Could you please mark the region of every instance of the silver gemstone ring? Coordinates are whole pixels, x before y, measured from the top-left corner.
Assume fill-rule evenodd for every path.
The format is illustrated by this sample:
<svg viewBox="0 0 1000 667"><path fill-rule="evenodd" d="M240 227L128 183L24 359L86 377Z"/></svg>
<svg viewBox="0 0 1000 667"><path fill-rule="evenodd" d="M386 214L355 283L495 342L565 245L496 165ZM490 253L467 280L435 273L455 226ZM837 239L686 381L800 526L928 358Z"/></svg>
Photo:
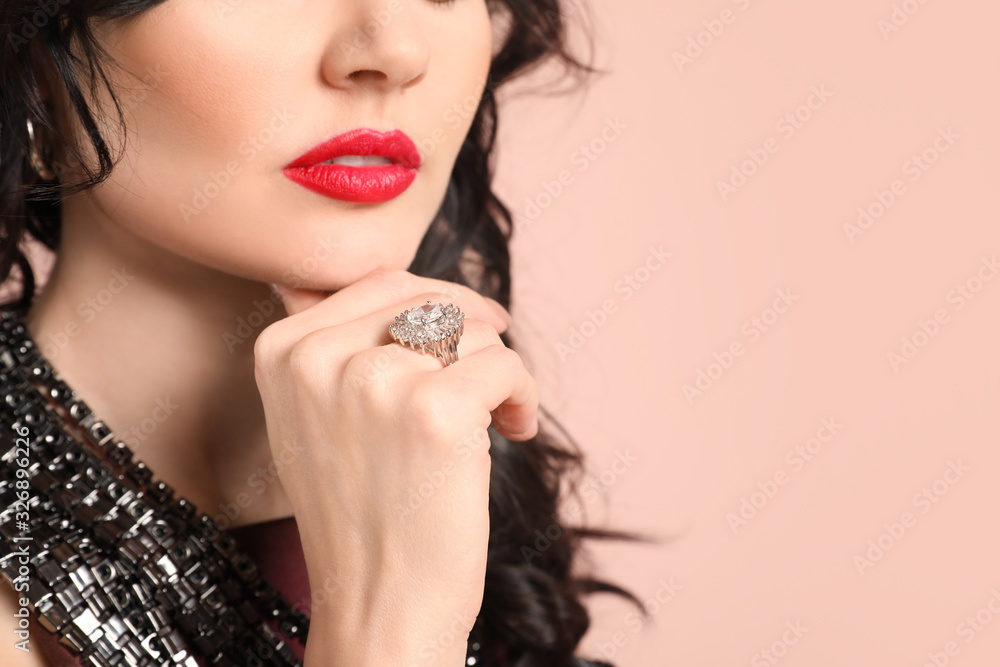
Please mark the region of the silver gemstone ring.
<svg viewBox="0 0 1000 667"><path fill-rule="evenodd" d="M458 360L457 345L464 329L464 315L459 308L450 303L446 305L427 301L426 304L407 310L397 316L389 328L390 333L395 341L423 353L432 353L443 360L446 366Z"/></svg>

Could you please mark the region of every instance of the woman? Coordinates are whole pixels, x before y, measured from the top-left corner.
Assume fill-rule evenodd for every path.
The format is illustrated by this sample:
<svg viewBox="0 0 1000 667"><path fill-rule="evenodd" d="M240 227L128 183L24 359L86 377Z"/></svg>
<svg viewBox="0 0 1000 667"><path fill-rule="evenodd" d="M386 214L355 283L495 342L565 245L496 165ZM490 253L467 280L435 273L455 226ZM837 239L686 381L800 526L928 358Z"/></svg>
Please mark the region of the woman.
<svg viewBox="0 0 1000 667"><path fill-rule="evenodd" d="M627 535L564 526L557 502L581 456L539 438L537 386L509 345L509 213L490 190L496 87L548 55L586 72L564 49L562 16L556 0L410 0L276 3L257 0L102 0L42 3L5 0L2 133L3 253L0 278L19 277L22 293L5 308L0 344L4 388L2 520L3 611L21 645L0 647L3 665L78 664L287 665L588 665L572 655L589 622L580 595L603 589L637 600L619 587L570 572L582 538ZM50 277L36 299L34 274L20 244L29 235L58 253ZM433 353L401 345L417 329L449 336ZM410 333L389 332L393 322L412 325ZM493 29L506 28L493 49Z"/></svg>

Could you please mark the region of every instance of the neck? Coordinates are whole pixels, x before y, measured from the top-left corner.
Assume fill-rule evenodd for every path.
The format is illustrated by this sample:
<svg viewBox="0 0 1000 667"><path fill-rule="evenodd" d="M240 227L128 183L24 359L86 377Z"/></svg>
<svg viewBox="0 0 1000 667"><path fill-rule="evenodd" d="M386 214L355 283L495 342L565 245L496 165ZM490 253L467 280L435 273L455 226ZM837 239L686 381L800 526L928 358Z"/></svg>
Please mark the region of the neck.
<svg viewBox="0 0 1000 667"><path fill-rule="evenodd" d="M286 313L267 284L235 277L182 258L118 228L111 233L99 224L86 224L85 216L71 218L64 209L63 230L58 256L43 291L36 299L24 321L44 357L96 415L153 470L154 475L211 516L223 515L231 527L291 514L274 471L262 408L254 376L253 345L259 331Z"/></svg>

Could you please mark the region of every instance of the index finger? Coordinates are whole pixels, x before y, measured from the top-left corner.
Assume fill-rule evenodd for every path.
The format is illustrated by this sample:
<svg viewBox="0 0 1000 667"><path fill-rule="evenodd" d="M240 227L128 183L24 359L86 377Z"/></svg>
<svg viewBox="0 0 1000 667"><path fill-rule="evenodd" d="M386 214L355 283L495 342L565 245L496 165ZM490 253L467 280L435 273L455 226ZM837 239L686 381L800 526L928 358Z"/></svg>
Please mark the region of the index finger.
<svg viewBox="0 0 1000 667"><path fill-rule="evenodd" d="M364 276L355 282L327 296L326 292L279 287L279 295L285 290L289 295L286 307L290 316L294 314L301 325L306 328L318 328L340 324L360 318L392 303L398 303L423 292L434 291L451 296L462 310L491 323L501 332L507 329L511 322L510 314L494 299L482 295L467 286L448 281L418 276L403 270L386 270L378 269ZM489 306L485 308L478 306L481 302Z"/></svg>
<svg viewBox="0 0 1000 667"><path fill-rule="evenodd" d="M292 315L297 314L313 306L326 299L332 293L328 292L281 286L276 283L271 283L271 287L280 297L288 315Z"/></svg>

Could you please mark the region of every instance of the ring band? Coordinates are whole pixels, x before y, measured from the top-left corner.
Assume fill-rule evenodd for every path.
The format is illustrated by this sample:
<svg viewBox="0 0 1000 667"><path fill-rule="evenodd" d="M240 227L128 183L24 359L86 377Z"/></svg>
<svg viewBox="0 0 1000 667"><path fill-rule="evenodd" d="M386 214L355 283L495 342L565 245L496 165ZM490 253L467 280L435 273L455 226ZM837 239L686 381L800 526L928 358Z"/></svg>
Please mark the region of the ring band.
<svg viewBox="0 0 1000 667"><path fill-rule="evenodd" d="M424 353L431 352L444 361L445 366L450 365L458 360L457 345L464 329L464 315L459 308L450 303L446 305L429 301L423 305L409 309L398 315L389 327L390 334L396 342Z"/></svg>

